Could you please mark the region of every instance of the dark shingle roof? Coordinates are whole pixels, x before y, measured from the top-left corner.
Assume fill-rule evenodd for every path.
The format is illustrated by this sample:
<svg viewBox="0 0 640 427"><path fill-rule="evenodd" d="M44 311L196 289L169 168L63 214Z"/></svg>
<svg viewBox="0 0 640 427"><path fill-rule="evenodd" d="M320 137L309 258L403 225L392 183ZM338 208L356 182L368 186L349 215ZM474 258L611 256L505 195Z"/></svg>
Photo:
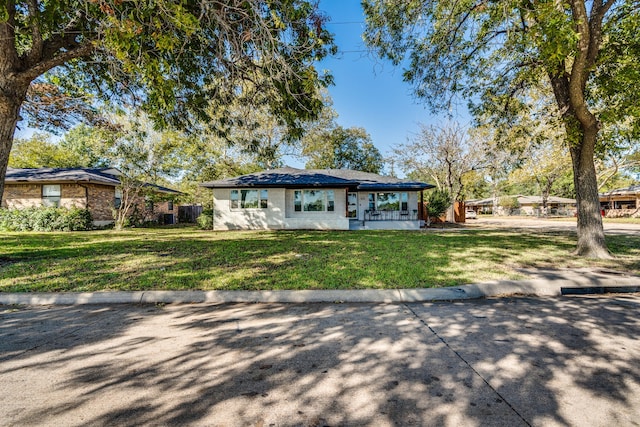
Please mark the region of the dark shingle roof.
<svg viewBox="0 0 640 427"><path fill-rule="evenodd" d="M8 168L5 177L5 183L90 183L114 186L120 185L119 177L121 172L113 168L70 168L66 169L60 168L31 168L27 169L15 168ZM173 194L182 194L178 191L153 184L145 184L155 189L156 191Z"/></svg>
<svg viewBox="0 0 640 427"><path fill-rule="evenodd" d="M209 188L234 188L267 187L301 188L310 187L346 187L359 190L420 190L434 187L433 185L421 182L406 180L364 172L345 169L299 169L286 167L278 169L264 171L227 179L202 183L201 186Z"/></svg>
<svg viewBox="0 0 640 427"><path fill-rule="evenodd" d="M5 183L31 182L78 182L97 183L116 186L120 184L119 178L113 173L113 169L98 169L82 168L64 169L48 168L26 169L8 168L6 174L5 179ZM112 173L106 173L108 171Z"/></svg>
<svg viewBox="0 0 640 427"><path fill-rule="evenodd" d="M633 185L629 187L611 190L603 193L600 193L600 196L603 197L613 195L628 195L639 194L640 192L640 184L636 185Z"/></svg>

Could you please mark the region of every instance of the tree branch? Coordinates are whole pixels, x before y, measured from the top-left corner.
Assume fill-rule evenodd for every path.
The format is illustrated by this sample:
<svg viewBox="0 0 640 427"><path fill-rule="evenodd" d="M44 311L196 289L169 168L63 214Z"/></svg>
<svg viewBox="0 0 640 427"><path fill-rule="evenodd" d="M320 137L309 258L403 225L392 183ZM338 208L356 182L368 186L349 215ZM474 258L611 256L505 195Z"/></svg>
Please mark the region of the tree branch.
<svg viewBox="0 0 640 427"><path fill-rule="evenodd" d="M32 45L27 55L27 64L30 66L35 65L41 58L43 47L43 40L40 28L40 14L38 0L28 0L29 25L31 30Z"/></svg>
<svg viewBox="0 0 640 427"><path fill-rule="evenodd" d="M24 84L32 81L39 76L53 68L64 64L71 60L90 55L95 49L93 42L87 42L84 44L78 45L78 47L58 53L57 55L52 55L49 59L44 59L28 69L20 73L18 77Z"/></svg>
<svg viewBox="0 0 640 427"><path fill-rule="evenodd" d="M582 0L571 0L571 7L573 16L573 20L576 26L576 31L579 35L576 53L570 75L569 86L569 100L576 116L584 128L593 128L597 126L597 119L589 110L585 98L585 91L587 79L590 72L589 56L593 54L593 50L596 49L595 56L600 46L591 46L592 38L591 30L585 4Z"/></svg>
<svg viewBox="0 0 640 427"><path fill-rule="evenodd" d="M0 21L0 74L7 76L14 72L15 68L19 61L15 43L15 16L16 12L14 0L7 0L5 4L8 15L7 21Z"/></svg>

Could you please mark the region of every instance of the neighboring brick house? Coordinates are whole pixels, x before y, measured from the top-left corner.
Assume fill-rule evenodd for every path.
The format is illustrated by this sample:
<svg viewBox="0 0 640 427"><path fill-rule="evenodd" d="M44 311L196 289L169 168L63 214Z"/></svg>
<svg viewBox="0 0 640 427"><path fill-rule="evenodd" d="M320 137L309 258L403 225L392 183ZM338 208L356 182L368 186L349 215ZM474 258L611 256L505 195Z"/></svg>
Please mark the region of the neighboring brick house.
<svg viewBox="0 0 640 427"><path fill-rule="evenodd" d="M119 189L121 172L114 168L94 169L79 168L69 169L53 169L49 168L27 169L8 168L5 179L5 187L0 207L14 209L43 206L51 206L87 208L91 212L95 225L106 225L114 222L113 215L113 208L119 205L121 194ZM157 220L164 223L173 223L177 221L177 207L170 198L182 193L171 189L151 184L147 184L152 191L160 194L169 200L152 203L141 199L137 205L139 210L147 220Z"/></svg>
<svg viewBox="0 0 640 427"><path fill-rule="evenodd" d="M607 217L640 217L640 185L633 185L629 187L611 190L607 192L599 194L601 208Z"/></svg>

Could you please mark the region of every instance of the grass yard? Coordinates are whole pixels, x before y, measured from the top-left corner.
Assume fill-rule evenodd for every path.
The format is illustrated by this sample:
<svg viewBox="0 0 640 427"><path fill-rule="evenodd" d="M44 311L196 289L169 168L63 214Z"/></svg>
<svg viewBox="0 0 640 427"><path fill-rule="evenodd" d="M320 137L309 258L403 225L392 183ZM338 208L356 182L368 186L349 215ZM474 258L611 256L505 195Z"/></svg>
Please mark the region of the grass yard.
<svg viewBox="0 0 640 427"><path fill-rule="evenodd" d="M440 232L370 231L347 232L329 231L270 231L210 232L187 228L161 228L128 230L61 233L0 233L0 292L175 289L230 290L289 289L406 288L451 286L497 279L518 279L524 277L514 269L521 267L574 267L597 266L640 274L640 237L610 236L607 241L616 258L612 261L585 260L569 255L575 244L575 235L568 233L523 232L474 230Z"/></svg>

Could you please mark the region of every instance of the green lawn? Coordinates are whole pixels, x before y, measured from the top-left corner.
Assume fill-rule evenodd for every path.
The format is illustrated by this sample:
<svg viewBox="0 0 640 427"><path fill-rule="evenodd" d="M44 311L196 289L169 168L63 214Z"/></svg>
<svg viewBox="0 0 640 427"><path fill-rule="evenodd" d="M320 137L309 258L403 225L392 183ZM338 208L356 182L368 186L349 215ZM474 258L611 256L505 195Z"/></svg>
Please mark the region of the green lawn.
<svg viewBox="0 0 640 427"><path fill-rule="evenodd" d="M0 233L0 292L174 289L291 289L404 288L450 286L504 278L524 278L513 269L523 266L568 267L598 266L640 274L640 237L610 236L607 241L617 258L612 261L594 261L570 256L576 237L570 233L556 233L471 230L441 231L360 231L356 232L312 231L211 232L187 228L164 228L67 233Z"/></svg>

